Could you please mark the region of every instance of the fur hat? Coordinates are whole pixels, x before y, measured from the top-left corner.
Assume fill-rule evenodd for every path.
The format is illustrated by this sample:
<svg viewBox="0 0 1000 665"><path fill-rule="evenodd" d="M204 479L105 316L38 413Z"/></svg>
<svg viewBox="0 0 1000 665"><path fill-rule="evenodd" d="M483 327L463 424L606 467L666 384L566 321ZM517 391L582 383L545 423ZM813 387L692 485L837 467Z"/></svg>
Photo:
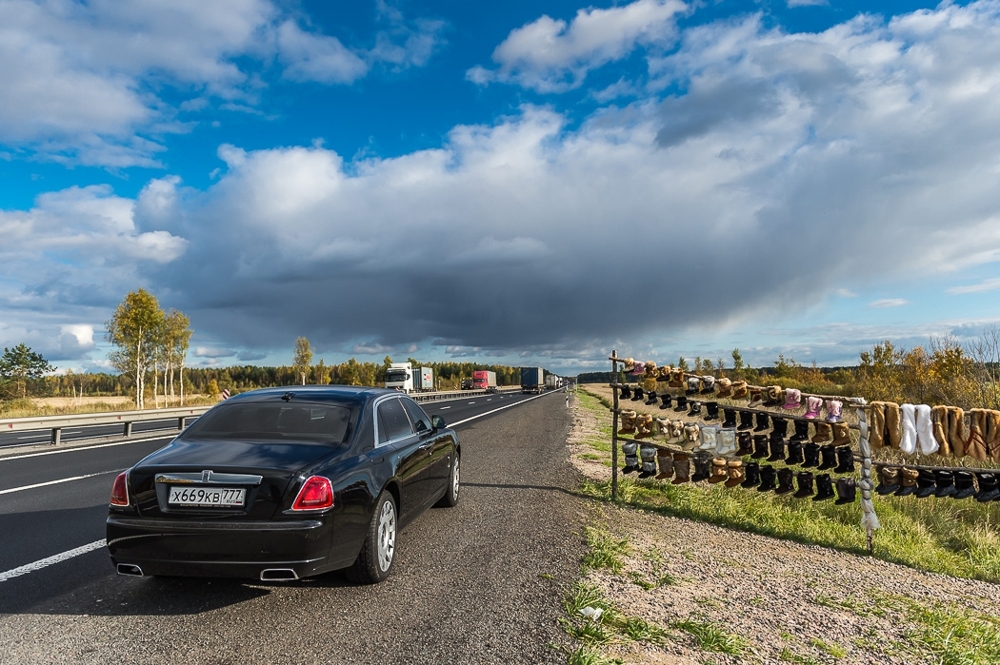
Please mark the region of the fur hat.
<svg viewBox="0 0 1000 665"><path fill-rule="evenodd" d="M647 361L644 366L644 371L647 378L655 378L657 375L657 366L655 362L651 361Z"/></svg>
<svg viewBox="0 0 1000 665"><path fill-rule="evenodd" d="M629 373L633 371L635 367L635 360L632 358L626 358L622 360L623 364L623 372Z"/></svg>

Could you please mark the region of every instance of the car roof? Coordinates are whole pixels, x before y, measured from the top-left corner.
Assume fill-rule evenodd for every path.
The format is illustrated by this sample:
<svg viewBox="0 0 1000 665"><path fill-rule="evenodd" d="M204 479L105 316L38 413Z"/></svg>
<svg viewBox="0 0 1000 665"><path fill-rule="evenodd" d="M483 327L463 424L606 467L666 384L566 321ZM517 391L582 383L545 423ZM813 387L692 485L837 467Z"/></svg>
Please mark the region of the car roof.
<svg viewBox="0 0 1000 665"><path fill-rule="evenodd" d="M336 385L297 385L251 390L234 396L231 400L265 400L277 396L292 395L292 399L323 400L364 403L383 395L401 395L395 390L362 386Z"/></svg>

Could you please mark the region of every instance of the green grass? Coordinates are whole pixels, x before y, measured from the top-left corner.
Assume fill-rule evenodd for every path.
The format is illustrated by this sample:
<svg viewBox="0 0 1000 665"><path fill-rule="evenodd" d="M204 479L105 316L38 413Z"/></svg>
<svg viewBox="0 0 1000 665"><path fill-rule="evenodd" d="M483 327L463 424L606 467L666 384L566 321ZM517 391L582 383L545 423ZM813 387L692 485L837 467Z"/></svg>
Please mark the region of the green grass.
<svg viewBox="0 0 1000 665"><path fill-rule="evenodd" d="M585 533L588 547L588 551L584 557L583 563L585 567L593 570L602 569L607 569L617 574L621 572L624 565L622 557L628 555L631 549L627 539L616 539L604 531L590 527L585 527Z"/></svg>
<svg viewBox="0 0 1000 665"><path fill-rule="evenodd" d="M657 645L661 645L671 637L666 630L654 623L641 618L623 615L603 595L595 586L579 582L564 598L564 608L569 617L559 620L563 628L572 638L584 643L587 650L612 643L639 642ZM602 616L596 620L589 619L580 614L580 610L589 607L602 610ZM595 656L597 652L587 651Z"/></svg>
<svg viewBox="0 0 1000 665"><path fill-rule="evenodd" d="M857 554L867 554L866 534L859 524L861 516L859 503L838 506L831 502L815 502L719 485L691 484L674 485L657 481L619 477L619 502L637 508L716 524L739 530L840 549ZM876 511L883 528L875 532L873 555L881 559L927 571L1000 583L1000 501L981 504L970 499L958 501L950 498L877 497L875 501ZM593 444L596 452L610 452L611 414L598 398L578 390L580 405L593 411L607 439ZM581 488L583 493L602 500L610 500L610 483L585 481Z"/></svg>
<svg viewBox="0 0 1000 665"><path fill-rule="evenodd" d="M672 626L689 634L693 637L697 645L703 650L739 657L749 650L750 644L747 640L737 635L729 633L714 624L690 619L674 622Z"/></svg>
<svg viewBox="0 0 1000 665"><path fill-rule="evenodd" d="M909 636L934 656L940 665L994 665L1000 662L1000 619L982 614L968 608L942 604L925 606L908 599L900 599L907 618L917 626Z"/></svg>
<svg viewBox="0 0 1000 665"><path fill-rule="evenodd" d="M844 657L848 654L845 649L839 645L834 643L828 643L817 638L810 638L810 644L811 646L832 656L839 659Z"/></svg>
<svg viewBox="0 0 1000 665"><path fill-rule="evenodd" d="M623 661L616 658L608 658L597 652L591 650L585 647L581 647L567 655L567 665L622 665Z"/></svg>

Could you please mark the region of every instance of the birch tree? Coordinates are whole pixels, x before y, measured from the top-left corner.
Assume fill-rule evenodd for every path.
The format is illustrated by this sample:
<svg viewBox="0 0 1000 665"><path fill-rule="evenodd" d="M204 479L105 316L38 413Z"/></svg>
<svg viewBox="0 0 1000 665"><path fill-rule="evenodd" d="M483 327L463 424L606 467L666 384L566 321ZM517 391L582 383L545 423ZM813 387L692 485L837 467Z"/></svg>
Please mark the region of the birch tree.
<svg viewBox="0 0 1000 665"><path fill-rule="evenodd" d="M304 337L298 337L295 342L293 363L296 373L300 378L302 386L306 384L306 378L309 372L313 353L308 339Z"/></svg>
<svg viewBox="0 0 1000 665"><path fill-rule="evenodd" d="M144 408L145 377L150 368L163 329L164 315L155 297L143 289L139 289L126 295L124 300L119 304L113 316L106 324L106 340L116 347L109 355L109 360L118 371L134 378L136 393L136 409Z"/></svg>
<svg viewBox="0 0 1000 665"><path fill-rule="evenodd" d="M165 394L167 382L169 377L169 397L174 398L174 372L177 371L179 375L180 391L180 406L184 405L183 380L183 371L192 332L190 328L190 318L176 310L172 309L166 316L164 326L164 342L166 361L164 378Z"/></svg>

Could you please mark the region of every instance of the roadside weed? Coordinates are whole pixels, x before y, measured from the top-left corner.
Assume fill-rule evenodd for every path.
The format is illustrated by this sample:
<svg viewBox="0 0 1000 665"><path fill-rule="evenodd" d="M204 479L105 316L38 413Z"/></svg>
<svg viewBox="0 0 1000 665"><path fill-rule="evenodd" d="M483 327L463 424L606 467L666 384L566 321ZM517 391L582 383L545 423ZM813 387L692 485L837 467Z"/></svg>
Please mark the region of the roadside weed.
<svg viewBox="0 0 1000 665"><path fill-rule="evenodd" d="M590 527L585 527L585 535L589 549L583 560L584 567L591 569L607 569L617 574L621 572L624 564L621 557L628 554L631 549L627 539L616 539L606 532Z"/></svg>
<svg viewBox="0 0 1000 665"><path fill-rule="evenodd" d="M585 647L581 647L570 653L567 659L567 665L622 665L623 661L616 658L608 658L597 652L591 650Z"/></svg>
<svg viewBox="0 0 1000 665"><path fill-rule="evenodd" d="M727 632L714 624L690 619L674 622L672 626L689 634L694 638L697 645L703 650L721 653L732 656L741 656L750 648L750 643L742 637Z"/></svg>
<svg viewBox="0 0 1000 665"><path fill-rule="evenodd" d="M831 644L817 638L811 638L809 642L811 646L832 656L839 659L845 657L847 653L845 649L836 643Z"/></svg>

